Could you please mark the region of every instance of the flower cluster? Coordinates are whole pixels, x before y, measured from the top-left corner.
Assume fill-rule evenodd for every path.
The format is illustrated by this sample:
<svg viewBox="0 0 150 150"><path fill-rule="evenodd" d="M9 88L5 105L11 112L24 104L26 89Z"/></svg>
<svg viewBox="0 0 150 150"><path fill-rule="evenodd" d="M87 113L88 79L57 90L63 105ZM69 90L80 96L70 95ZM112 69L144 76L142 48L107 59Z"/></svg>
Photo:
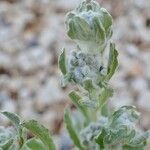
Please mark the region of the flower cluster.
<svg viewBox="0 0 150 150"><path fill-rule="evenodd" d="M74 82L81 85L82 87L84 80L89 79L91 79L95 84L99 82L98 81L102 75L102 73L103 67L100 71L100 69L102 66L100 60L100 58L95 55L91 55L81 52L82 51L76 52L74 51L69 58L69 62L68 65L69 65L68 69L71 74L72 74L72 78Z"/></svg>

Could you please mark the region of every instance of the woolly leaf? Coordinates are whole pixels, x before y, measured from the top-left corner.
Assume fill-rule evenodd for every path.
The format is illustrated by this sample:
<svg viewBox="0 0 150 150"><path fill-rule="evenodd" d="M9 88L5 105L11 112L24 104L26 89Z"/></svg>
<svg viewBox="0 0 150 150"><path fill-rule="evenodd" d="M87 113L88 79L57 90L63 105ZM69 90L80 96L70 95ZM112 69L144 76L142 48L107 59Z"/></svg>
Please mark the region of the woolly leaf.
<svg viewBox="0 0 150 150"><path fill-rule="evenodd" d="M112 25L112 17L111 16L105 8L101 8L102 14L104 15L101 16L101 20L103 25L105 29L105 32L109 31L108 30Z"/></svg>
<svg viewBox="0 0 150 150"><path fill-rule="evenodd" d="M29 120L29 121L22 123L22 127L23 126L33 133L34 134L43 142L45 146L45 150L54 150L56 149L50 134L48 130L49 129L47 129L42 125L37 122L38 121L33 120Z"/></svg>
<svg viewBox="0 0 150 150"><path fill-rule="evenodd" d="M145 146L132 147L133 146L124 145L123 148L123 150L145 150L144 147Z"/></svg>
<svg viewBox="0 0 150 150"><path fill-rule="evenodd" d="M90 92L92 92L93 88L94 90L95 88L91 79L86 79L83 81L83 85L84 89L85 89Z"/></svg>
<svg viewBox="0 0 150 150"><path fill-rule="evenodd" d="M3 150L7 150L14 145L15 142L16 148L18 146L17 137L16 139L17 132L12 130L12 128L5 128L1 126L0 129L0 146Z"/></svg>
<svg viewBox="0 0 150 150"><path fill-rule="evenodd" d="M11 139L6 142L6 143L1 146L3 150L9 150L11 148L14 141L15 140Z"/></svg>
<svg viewBox="0 0 150 150"><path fill-rule="evenodd" d="M118 110L114 112L111 118L111 128L116 128L116 129L121 126L127 126L133 128L135 123L137 122L139 118L139 114L136 110L134 106L124 106L122 107Z"/></svg>
<svg viewBox="0 0 150 150"><path fill-rule="evenodd" d="M68 73L64 75L62 81L61 82L61 86L64 87L70 82L71 82L72 77L71 74L72 73Z"/></svg>
<svg viewBox="0 0 150 150"><path fill-rule="evenodd" d="M20 150L44 150L45 148L44 144L41 142L41 140L34 138L33 138L29 140L24 144L24 147Z"/></svg>
<svg viewBox="0 0 150 150"><path fill-rule="evenodd" d="M24 133L22 126L20 125L21 123L19 116L13 113L7 112L6 111L1 113L6 116L15 126L18 132L18 136L17 134L18 138L17 136L19 143L19 145L21 148L25 140L25 136L26 136Z"/></svg>
<svg viewBox="0 0 150 150"><path fill-rule="evenodd" d="M73 91L69 93L69 97L70 97L73 103L79 110L84 116L87 120L88 118L88 114L87 109L80 104L80 100L82 99L78 94L77 92Z"/></svg>
<svg viewBox="0 0 150 150"><path fill-rule="evenodd" d="M100 108L101 108L106 104L104 103L108 103L106 102L110 99L109 98L113 96L113 89L109 88L104 88L101 93L99 98Z"/></svg>
<svg viewBox="0 0 150 150"><path fill-rule="evenodd" d="M116 49L115 48L115 44L113 43L110 44L110 49L109 56L107 72L106 81L110 80L113 75L114 74L116 69L118 65L118 60L117 59L118 53Z"/></svg>
<svg viewBox="0 0 150 150"><path fill-rule="evenodd" d="M106 132L103 128L99 135L95 138L96 143L100 146L100 149L106 148L104 146L104 138L106 134Z"/></svg>
<svg viewBox="0 0 150 150"><path fill-rule="evenodd" d="M59 57L59 63L58 61L59 67L64 76L67 72L66 64L66 60L65 49L63 49L62 52Z"/></svg>
<svg viewBox="0 0 150 150"><path fill-rule="evenodd" d="M95 34L96 41L97 43L102 42L100 43L105 43L105 39L106 41L105 37L106 39L105 30L99 18L96 16L97 17L93 17L93 27Z"/></svg>
<svg viewBox="0 0 150 150"><path fill-rule="evenodd" d="M18 130L20 127L20 120L19 116L13 113L11 113L6 111L1 113L6 116L15 126Z"/></svg>
<svg viewBox="0 0 150 150"><path fill-rule="evenodd" d="M147 139L147 137L148 139L150 135L149 131L143 133L139 134L141 133L137 134L133 139L132 138L129 144L133 147L138 147L143 146Z"/></svg>
<svg viewBox="0 0 150 150"><path fill-rule="evenodd" d="M77 147L78 148L81 150L85 150L84 149L81 144L80 139L78 136L77 132L76 132L71 119L70 116L70 114L69 109L65 109L64 115L64 119L66 126L66 127L71 138L73 142Z"/></svg>
<svg viewBox="0 0 150 150"><path fill-rule="evenodd" d="M74 21L74 26L76 29L76 37L73 38L75 39L82 40L86 40L84 41L89 40L90 40L91 35L90 37L91 31L90 26L88 24L83 18L76 16L75 18L74 16L73 23ZM72 32L74 31L69 31Z"/></svg>

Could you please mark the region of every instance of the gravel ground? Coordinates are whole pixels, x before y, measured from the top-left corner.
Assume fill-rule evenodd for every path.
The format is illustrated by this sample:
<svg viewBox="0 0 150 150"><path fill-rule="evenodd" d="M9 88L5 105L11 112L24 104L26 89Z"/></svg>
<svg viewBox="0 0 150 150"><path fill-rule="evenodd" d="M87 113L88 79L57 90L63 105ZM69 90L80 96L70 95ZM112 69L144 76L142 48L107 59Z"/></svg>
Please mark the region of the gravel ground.
<svg viewBox="0 0 150 150"><path fill-rule="evenodd" d="M66 36L64 22L64 17L67 11L71 10L78 4L80 0L1 0L0 3L0 109L18 113L23 119L28 119L33 118L38 120L42 123L54 133L56 140L59 144L57 149L60 149L61 142L60 139L67 139L62 122L63 118L63 110L66 105L71 105L69 100L67 94L71 87L63 89L60 86L60 80L61 76L57 66L57 59L62 47L65 47L69 52L75 48L75 44ZM113 37L119 51L119 61L120 65L118 71L111 82L116 91L116 93L110 102L111 108L116 108L124 105L131 104L136 105L141 113L141 119L140 124L143 129L150 129L150 46L150 0L111 0L99 0L100 4L109 10L114 19L114 33ZM4 125L8 124L8 120L0 116L0 125ZM63 142L64 150L66 145L72 143L68 140Z"/></svg>

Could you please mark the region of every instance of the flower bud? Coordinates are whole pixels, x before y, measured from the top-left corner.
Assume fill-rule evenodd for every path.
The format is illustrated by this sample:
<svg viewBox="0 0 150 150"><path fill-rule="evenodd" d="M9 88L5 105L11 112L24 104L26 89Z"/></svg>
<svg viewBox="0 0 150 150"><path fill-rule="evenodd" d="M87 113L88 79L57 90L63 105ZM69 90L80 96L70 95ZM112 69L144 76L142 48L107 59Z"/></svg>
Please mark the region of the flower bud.
<svg viewBox="0 0 150 150"><path fill-rule="evenodd" d="M103 51L106 45L112 34L112 18L110 14L108 13L106 9L100 7L98 3L94 2L95 1L88 2L84 0L76 9L76 10L69 12L66 18L66 22L67 32L68 36L76 42L81 50L84 51L88 53L98 53Z"/></svg>

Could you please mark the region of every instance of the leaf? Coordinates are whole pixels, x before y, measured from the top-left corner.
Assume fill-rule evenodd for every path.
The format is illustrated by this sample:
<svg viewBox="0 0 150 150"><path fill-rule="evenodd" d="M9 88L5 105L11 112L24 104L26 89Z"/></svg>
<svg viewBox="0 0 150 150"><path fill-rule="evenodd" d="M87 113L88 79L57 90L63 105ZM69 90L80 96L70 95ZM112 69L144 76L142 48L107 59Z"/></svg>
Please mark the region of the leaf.
<svg viewBox="0 0 150 150"><path fill-rule="evenodd" d="M85 97L80 101L80 105L84 107L87 107L95 109L98 108L98 104L97 101L91 100L87 97Z"/></svg>
<svg viewBox="0 0 150 150"><path fill-rule="evenodd" d="M85 79L83 82L84 89L85 89L90 92L92 92L95 88L91 79Z"/></svg>
<svg viewBox="0 0 150 150"><path fill-rule="evenodd" d="M16 130L11 130L13 129L9 127L7 128L0 126L0 147L4 149L4 150L8 150L8 147L10 147L14 146L14 142L17 147L18 145L16 136L17 134Z"/></svg>
<svg viewBox="0 0 150 150"><path fill-rule="evenodd" d="M41 140L34 138L31 139L26 142L21 150L44 150L45 149L44 145L41 141Z"/></svg>
<svg viewBox="0 0 150 150"><path fill-rule="evenodd" d="M124 106L122 107L113 113L112 117L111 118L111 127L114 128L118 129L118 127L126 125L127 126L132 128L134 124L138 121L139 117L139 114L136 110L134 106Z"/></svg>
<svg viewBox="0 0 150 150"><path fill-rule="evenodd" d="M104 43L106 38L105 31L105 30L100 19L99 20L98 16L94 16L92 22L92 27L94 30L96 41L96 43Z"/></svg>
<svg viewBox="0 0 150 150"><path fill-rule="evenodd" d="M85 117L87 120L89 118L88 115L87 109L81 105L79 101L81 100L81 97L74 91L73 91L69 93L69 97L70 97L73 103Z"/></svg>
<svg viewBox="0 0 150 150"><path fill-rule="evenodd" d="M38 121L33 120L29 120L29 121L22 123L22 126L26 128L37 136L44 144L46 148L46 150L54 150L56 149L50 134L49 133L48 129L47 129L42 125L37 122Z"/></svg>
<svg viewBox="0 0 150 150"><path fill-rule="evenodd" d="M64 116L64 121L66 125L66 127L70 136L70 137L75 145L80 149L78 150L84 150L84 149L81 144L80 139L78 136L78 135L75 130L73 126L72 119L71 121L69 109L65 109Z"/></svg>
<svg viewBox="0 0 150 150"><path fill-rule="evenodd" d="M67 72L66 64L66 60L65 49L63 49L62 52L59 57L59 63L58 61L59 67L64 76Z"/></svg>
<svg viewBox="0 0 150 150"><path fill-rule="evenodd" d="M71 82L72 76L72 74L70 73L68 73L64 75L61 83L61 86L64 87L70 82Z"/></svg>
<svg viewBox="0 0 150 150"><path fill-rule="evenodd" d="M76 26L74 24L74 20L73 19L69 19L68 24L68 29L67 33L70 38L73 39L77 39L77 33Z"/></svg>
<svg viewBox="0 0 150 150"><path fill-rule="evenodd" d="M135 135L134 139L133 137L129 144L133 147L137 147L143 145L146 141L148 137L149 139L150 134L149 131L143 133L136 135Z"/></svg>
<svg viewBox="0 0 150 150"><path fill-rule="evenodd" d="M1 113L6 116L15 126L17 130L18 134L18 138L17 136L18 139L19 145L21 148L25 140L25 136L23 132L22 126L20 125L21 123L19 116L13 113L11 113L6 111Z"/></svg>
<svg viewBox="0 0 150 150"><path fill-rule="evenodd" d="M114 146L120 143L123 144L129 143L130 140L135 136L135 132L134 130L129 128L126 126L125 127L121 127L115 130L116 129L111 129L107 134L104 139L104 143L109 146L111 145Z"/></svg>
<svg viewBox="0 0 150 150"><path fill-rule="evenodd" d="M124 145L123 148L123 150L145 150L144 147L145 146L133 147L126 145Z"/></svg>
<svg viewBox="0 0 150 150"><path fill-rule="evenodd" d="M75 39L88 41L89 39L90 41L91 30L89 25L82 17L76 16L73 18L74 26L76 29L76 35Z"/></svg>
<svg viewBox="0 0 150 150"><path fill-rule="evenodd" d="M96 143L100 146L100 149L104 149L105 148L104 145L104 138L106 134L105 130L103 128L99 135L95 138Z"/></svg>
<svg viewBox="0 0 150 150"><path fill-rule="evenodd" d="M111 27L112 23L112 17L111 16L105 8L101 8L101 11L103 15L99 17L101 17L101 20L105 29L105 31L109 30L107 29Z"/></svg>
<svg viewBox="0 0 150 150"><path fill-rule="evenodd" d="M118 59L117 61L118 54L117 50L115 48L115 44L113 43L111 43L110 46L109 58L108 63L107 74L105 80L108 81L109 81L115 72L116 69L118 65Z"/></svg>
<svg viewBox="0 0 150 150"><path fill-rule="evenodd" d="M1 146L3 150L9 150L11 147L14 141L15 140L11 139L9 140L5 143L5 144Z"/></svg>
<svg viewBox="0 0 150 150"><path fill-rule="evenodd" d="M17 129L17 131L20 127L20 120L19 116L13 113L11 113L6 111L1 113L6 116L15 126Z"/></svg>
<svg viewBox="0 0 150 150"><path fill-rule="evenodd" d="M99 98L100 108L101 108L106 104L109 99L109 98L113 96L113 89L109 88L104 88L101 93Z"/></svg>

